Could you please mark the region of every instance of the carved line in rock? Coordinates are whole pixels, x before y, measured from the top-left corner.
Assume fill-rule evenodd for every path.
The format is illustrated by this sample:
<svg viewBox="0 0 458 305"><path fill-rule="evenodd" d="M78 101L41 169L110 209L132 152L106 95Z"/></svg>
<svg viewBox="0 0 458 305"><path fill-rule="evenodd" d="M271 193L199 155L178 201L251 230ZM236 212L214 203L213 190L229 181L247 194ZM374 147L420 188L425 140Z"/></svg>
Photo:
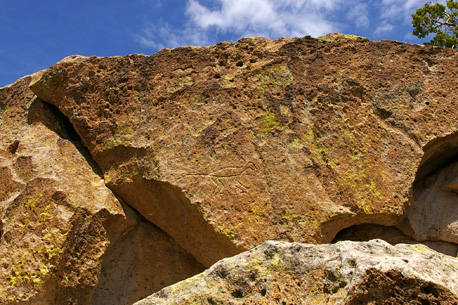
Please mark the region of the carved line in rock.
<svg viewBox="0 0 458 305"><path fill-rule="evenodd" d="M166 182L145 178L140 174L131 177L121 183L115 183L112 179L106 180L106 185L129 206L154 225L164 230L189 253L205 266L208 267L220 259L240 253L243 249L238 249L227 237L220 233L215 232L211 225L207 223L202 214L196 206L192 205L181 189ZM103 172L98 165L106 169L120 160L128 160L133 157L140 157L147 152L143 149L127 147L116 147L106 155L98 156L99 163L94 160L68 118L55 106L40 100L40 102L45 104L61 122L62 137L73 139L77 146L88 162L99 175ZM34 119L31 115L30 121ZM105 179L107 174L105 169Z"/></svg>
<svg viewBox="0 0 458 305"><path fill-rule="evenodd" d="M101 154L97 154L87 160L95 160L98 166L93 168L104 174L106 184L112 191L120 196L130 206L136 210L148 220L166 232L186 250L207 268L220 259L240 253L245 249L240 249L225 235L215 231L213 227L205 220L203 215L196 206L194 206L179 187L149 177L144 168L135 164L127 164L129 177L123 181L114 182L117 178L109 177L112 169L119 179L122 171L126 172L124 166L132 160L143 157L149 153L145 148L126 147L121 145L108 150ZM78 132L72 123L72 118L67 119L65 124L68 128L72 125L72 130L76 130L73 136ZM61 111L57 110L61 116L65 116ZM79 142L83 145L84 140Z"/></svg>
<svg viewBox="0 0 458 305"><path fill-rule="evenodd" d="M82 209L77 211L71 225L76 228L82 227L76 231L72 229L72 234L81 235L87 234L85 227L97 222L102 233L109 242L109 246L105 249L101 258L100 269L94 270L94 279L98 284L88 291L85 300L94 304L130 304L167 286L203 271L204 267L182 248L166 233L144 218L135 210L125 203L123 199L114 194L123 207L126 217L123 222L120 217L106 217L101 215L107 211L102 211L99 216L89 214ZM56 107L37 98L31 105L28 116L28 124L38 122L53 130L61 137L70 141L84 157L95 173L101 177L102 172L68 119ZM79 294L81 286L71 288L66 288L58 292L58 297L64 303L66 296ZM67 269L73 265L63 263L59 271L59 278L70 277L73 271ZM74 253L69 255L68 259L76 259L71 255L78 255L78 249L73 249L75 242L67 241L67 250ZM16 141L10 145L10 152L17 150L20 141ZM86 239L76 235L73 239L85 240ZM118 273L113 269L127 271L122 274ZM36 115L45 111L50 115ZM86 251L93 251L88 243ZM2 230L2 224L0 219L0 238ZM128 228L119 228L120 223ZM163 270L159 275L157 268ZM113 264L113 258L118 260ZM170 252L165 256L163 252ZM130 278L123 279L124 275ZM105 218L111 220L106 222Z"/></svg>

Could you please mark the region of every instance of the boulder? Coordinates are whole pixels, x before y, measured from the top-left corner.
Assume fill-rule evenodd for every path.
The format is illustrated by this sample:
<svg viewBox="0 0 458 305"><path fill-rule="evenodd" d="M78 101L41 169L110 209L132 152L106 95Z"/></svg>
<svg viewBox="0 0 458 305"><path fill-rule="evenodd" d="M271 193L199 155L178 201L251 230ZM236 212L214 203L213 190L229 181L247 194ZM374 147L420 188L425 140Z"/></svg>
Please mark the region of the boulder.
<svg viewBox="0 0 458 305"><path fill-rule="evenodd" d="M223 259L204 272L186 280L163 289L153 295L138 302L134 305L187 304L345 304L351 305L362 304L457 304L458 300L458 260L436 252L422 245L411 245L401 244L392 246L381 240L373 240L369 242L356 242L346 241L335 244L316 245L275 241L269 241L251 250L230 258Z"/></svg>
<svg viewBox="0 0 458 305"><path fill-rule="evenodd" d="M382 238L393 244L421 242L451 256L456 256L458 239L457 210L458 115L456 78L458 54L457 50L387 41L376 42L360 37L332 34L317 38L284 38L273 41L257 37L205 47L187 47L163 50L151 56L137 54L120 57L70 56L51 67L0 89L0 304L130 304L165 287L203 271L221 259L239 254L269 240L277 240L317 244L345 239L364 240ZM411 285L411 274L368 269L366 277L349 292L348 300L365 302L364 291L372 289L370 279ZM439 290L424 288L438 298L457 291L438 280ZM234 290L233 299L240 299L238 290ZM379 289L391 291L388 284Z"/></svg>
<svg viewBox="0 0 458 305"><path fill-rule="evenodd" d="M163 231L146 221L130 208L118 200L105 185L100 170L65 117L54 107L35 97L28 87L32 77L25 77L11 86L0 89L0 198L0 304L89 304L95 300L97 304L132 303L164 287L202 271L203 267ZM119 271L128 277L120 293L119 289ZM116 271L105 269L116 264ZM153 250L156 255L146 254ZM162 272L158 273L155 268L161 268Z"/></svg>
<svg viewBox="0 0 458 305"><path fill-rule="evenodd" d="M387 41L376 42L363 38L333 34L317 39L308 37L273 41L261 38L246 38L234 43L221 43L208 47L187 47L170 50L165 49L152 56L138 55L105 58L72 56L46 70L32 82L31 89L40 99L57 107L70 121L100 168L107 186L148 220L164 230L206 267L220 259L251 248L269 239L317 243L328 243L344 228L365 223L399 227L410 236L422 236L406 217L406 208L417 203L412 201L414 184L456 158L458 151L457 131L458 127L456 76L457 50ZM450 241L458 235L453 231L431 238Z"/></svg>

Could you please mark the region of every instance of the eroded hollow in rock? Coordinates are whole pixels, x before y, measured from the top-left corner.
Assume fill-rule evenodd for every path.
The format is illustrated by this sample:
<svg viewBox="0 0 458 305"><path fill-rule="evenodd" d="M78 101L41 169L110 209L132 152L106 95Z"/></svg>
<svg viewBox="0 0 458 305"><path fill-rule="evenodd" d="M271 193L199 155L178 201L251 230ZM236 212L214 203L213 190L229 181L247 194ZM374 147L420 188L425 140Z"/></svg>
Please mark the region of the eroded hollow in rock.
<svg viewBox="0 0 458 305"><path fill-rule="evenodd" d="M332 242L334 243L340 241L348 240L353 241L368 241L374 239L382 239L389 243L393 245L400 243L409 243L415 241L406 235L401 231L395 227L372 224L360 224L362 225L357 225L344 229L337 234L335 238Z"/></svg>
<svg viewBox="0 0 458 305"><path fill-rule="evenodd" d="M8 150L11 154L15 154L19 147L20 141L16 140L8 146Z"/></svg>
<svg viewBox="0 0 458 305"><path fill-rule="evenodd" d="M424 156L417 173L416 179L413 188L413 196L406 213L406 220L401 229L407 234L422 242L429 241L443 241L451 243L458 244L458 134L452 134L452 135L434 140L424 148Z"/></svg>
<svg viewBox="0 0 458 305"><path fill-rule="evenodd" d="M360 224L362 225L357 225L341 230L336 236L332 243L348 240L353 241L368 241L374 239L380 239L384 240L392 245L403 243L408 244L417 244L420 242L405 234L399 229L393 226L387 226L372 224ZM455 257L457 256L458 249L458 245L451 243L440 241L426 241L422 243L430 248L447 255Z"/></svg>
<svg viewBox="0 0 458 305"><path fill-rule="evenodd" d="M384 273L378 270L372 268L367 270L363 281L353 288L349 300L345 303L349 305L366 304L457 304L458 298L449 290L436 284L415 278L410 278L406 276L399 271L395 270L388 271Z"/></svg>
<svg viewBox="0 0 458 305"><path fill-rule="evenodd" d="M451 256L457 256L458 248L458 133L434 140L424 147L424 156L417 172L415 181L412 186L413 194L406 211L404 221L396 227L371 224L364 224L352 226L341 231L337 234L333 242L344 240L361 241L367 241L371 239L380 238L392 244L403 243L422 243L435 250Z"/></svg>
<svg viewBox="0 0 458 305"><path fill-rule="evenodd" d="M445 167L453 163L458 161L458 133L457 133L444 137L433 140L424 147L424 155L421 162L416 175L415 183L416 183L432 173L436 172Z"/></svg>

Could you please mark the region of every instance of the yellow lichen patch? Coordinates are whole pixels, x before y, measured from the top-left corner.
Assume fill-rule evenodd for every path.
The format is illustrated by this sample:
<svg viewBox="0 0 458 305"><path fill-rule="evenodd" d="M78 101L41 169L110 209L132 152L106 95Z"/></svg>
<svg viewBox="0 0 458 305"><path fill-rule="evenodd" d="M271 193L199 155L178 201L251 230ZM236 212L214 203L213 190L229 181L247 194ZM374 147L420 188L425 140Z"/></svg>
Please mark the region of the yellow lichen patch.
<svg viewBox="0 0 458 305"><path fill-rule="evenodd" d="M408 245L409 249L410 247L411 249L421 253L431 252L431 249L426 246L422 244L414 244L412 245Z"/></svg>
<svg viewBox="0 0 458 305"><path fill-rule="evenodd" d="M330 33L325 35L317 37L317 39L323 41L327 41L331 42L339 38L344 38L350 40L357 40L359 39L368 41L369 39L365 37L361 36L354 35L350 34Z"/></svg>
<svg viewBox="0 0 458 305"><path fill-rule="evenodd" d="M42 193L36 197L37 198L27 200L27 202L25 204L25 208L28 210L33 210L38 202L38 201L44 197L44 194Z"/></svg>
<svg viewBox="0 0 458 305"><path fill-rule="evenodd" d="M46 70L43 70L36 72L32 74L31 75L32 78L29 85L32 86L39 81L40 81Z"/></svg>
<svg viewBox="0 0 458 305"><path fill-rule="evenodd" d="M60 260L64 251L62 247L68 233L68 231L62 231L57 228L52 228L45 233L40 240L26 248L21 252L13 252L11 258L11 274L9 278L9 283L12 288L21 287L29 287L35 290L39 289L46 279L46 277L53 267L54 268Z"/></svg>
<svg viewBox="0 0 458 305"><path fill-rule="evenodd" d="M65 235L58 232L47 236L47 241L43 244L39 244L28 248L20 255L12 256L12 272L9 278L9 280L11 287L18 287L22 286L27 287L31 287L35 290L39 288L43 283L46 276L57 263L60 259L63 253L63 249L51 243L55 243L62 244Z"/></svg>
<svg viewBox="0 0 458 305"><path fill-rule="evenodd" d="M49 204L45 206L42 213L40 213L38 218L40 222L45 222L50 220L53 216L51 213L51 205Z"/></svg>
<svg viewBox="0 0 458 305"><path fill-rule="evenodd" d="M168 83L167 88L166 90L168 95L171 95L175 93L188 86L190 86L194 84L194 83L193 79L189 76L184 76L186 77L177 78L172 80Z"/></svg>
<svg viewBox="0 0 458 305"><path fill-rule="evenodd" d="M220 226L221 233L228 237L229 239L233 240L237 238L239 236L237 232L228 226L222 225L224 226Z"/></svg>
<svg viewBox="0 0 458 305"><path fill-rule="evenodd" d="M4 117L8 110L8 107L0 102L0 125L1 125L3 121L3 117Z"/></svg>
<svg viewBox="0 0 458 305"><path fill-rule="evenodd" d="M110 138L106 141L103 149L105 150L109 150L114 148L124 143L128 142L135 137L135 133L133 129L131 127L125 126L120 123L116 122L111 132L112 137Z"/></svg>
<svg viewBox="0 0 458 305"><path fill-rule="evenodd" d="M264 70L256 72L252 78L253 81L256 85L257 91L261 96L267 90L274 92L278 91L283 88L289 85L293 82L293 76L291 72L287 66L280 65L273 68L269 70Z"/></svg>
<svg viewBox="0 0 458 305"><path fill-rule="evenodd" d="M49 193L45 191L44 193L36 194L27 198L23 198L15 208L8 213L8 222L4 223L4 230L7 236L2 236L2 246L0 250L2 254L8 253L8 260L2 260L3 267L9 270L8 276L4 278L5 282L6 296L12 300L20 301L34 295L47 280L48 276L59 263L62 257L64 251L63 246L66 240L69 229L69 223L60 218L60 214Z"/></svg>
<svg viewBox="0 0 458 305"><path fill-rule="evenodd" d="M378 174L372 171L372 169L368 167L364 167L360 164L356 165L358 166L352 168L345 172L343 178L340 179L340 183L344 186L347 187L351 194L352 194L356 204L363 212L368 213L372 212L372 208L371 204L375 202L381 201L383 197L379 189L380 189L377 182L380 179L376 179Z"/></svg>
<svg viewBox="0 0 458 305"><path fill-rule="evenodd" d="M277 129L281 130L283 128L283 124L279 121L277 119L274 113L269 110L265 112L261 118L260 131L263 133L270 133L272 130Z"/></svg>
<svg viewBox="0 0 458 305"><path fill-rule="evenodd" d="M261 203L257 201L254 201L250 206L251 210L250 211L252 216L250 217L256 218L264 215L264 211L266 206L270 204L268 203Z"/></svg>

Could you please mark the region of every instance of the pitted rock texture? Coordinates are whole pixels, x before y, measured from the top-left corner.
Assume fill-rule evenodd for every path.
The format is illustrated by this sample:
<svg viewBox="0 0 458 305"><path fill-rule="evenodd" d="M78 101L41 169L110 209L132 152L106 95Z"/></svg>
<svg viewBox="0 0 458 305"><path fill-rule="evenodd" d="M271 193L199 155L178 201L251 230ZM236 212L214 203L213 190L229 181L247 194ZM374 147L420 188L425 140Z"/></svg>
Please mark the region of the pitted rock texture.
<svg viewBox="0 0 458 305"><path fill-rule="evenodd" d="M1 90L0 95L3 111L0 124L1 143L0 152L0 191L2 228L0 252L1 261L0 286L0 304L28 301L33 304L79 299L81 303L87 303L90 299L90 295L96 283L100 260L108 243L106 228L109 222L120 225L119 232L123 230L122 219L123 211L116 199L106 187L102 178L95 173L48 108L40 101L36 99L28 88L30 76L19 81L12 86ZM75 249L74 238L80 238L79 249ZM46 290L55 290L51 294ZM65 289L65 298L61 293Z"/></svg>
<svg viewBox="0 0 458 305"><path fill-rule="evenodd" d="M45 103L34 96L28 87L31 77L25 77L11 86L0 89L0 297L0 304L90 304L93 298L104 296L104 301L96 304L119 304L123 301L134 302L164 287L202 271L203 267L164 232L141 218L127 206L121 204L105 184L99 169L65 117L53 106ZM123 274L129 277L120 295L110 284L113 276L104 270L113 256L118 259L117 270L129 270ZM152 250L157 253L172 252L172 254L162 257L143 254ZM129 256L121 252L126 243L130 246ZM148 234L143 232L145 226L149 228ZM155 268L161 268L160 274Z"/></svg>
<svg viewBox="0 0 458 305"><path fill-rule="evenodd" d="M392 246L381 240L373 240L369 242L353 242L347 241L325 245L315 245L274 241L269 241L247 252L220 261L204 272L186 280L165 288L153 295L134 304L139 305L162 304L330 304L458 304L458 282L457 278L458 260L431 250L423 245L402 245Z"/></svg>
<svg viewBox="0 0 458 305"><path fill-rule="evenodd" d="M426 176L444 164L437 162L436 149L426 156L423 149L435 140L455 135L458 127L456 74L458 53L454 50L387 41L375 42L363 38L329 35L318 39L308 37L273 41L260 38L247 38L234 43L221 43L208 47L187 47L161 51L153 56L135 55L105 58L71 56L36 76L31 88L39 98L56 106L71 122L101 169L107 185L147 219L164 230L205 266L270 239L320 243L330 242L340 230L349 226L367 223L389 226L402 225L404 232L412 231L405 219L405 211L412 197L412 185L420 165L424 165L421 175ZM446 152L446 163L458 155L458 141L454 141Z"/></svg>
<svg viewBox="0 0 458 305"><path fill-rule="evenodd" d="M137 55L104 58L72 56L43 71L38 72L0 90L0 304L129 304L166 286L200 272L222 258L235 255L271 239L313 243L330 243L344 229L369 228L364 238L382 237L394 243L420 241L452 256L456 255L458 232L456 163L458 159L457 50L386 41L376 42L362 38L333 34L316 39L309 37L273 41L261 38L246 38L234 43L221 43L208 47L187 47L161 51L153 56ZM439 302L457 289L448 286L431 288L429 280L442 285L441 275L418 283L410 274L394 270L367 269L365 275L346 301L365 303L373 295L374 281L383 283L377 288L381 295L399 295L403 301L405 286L411 295L425 294L428 299ZM324 292L331 301L341 286L332 285ZM229 293L236 300L244 293L235 289Z"/></svg>

